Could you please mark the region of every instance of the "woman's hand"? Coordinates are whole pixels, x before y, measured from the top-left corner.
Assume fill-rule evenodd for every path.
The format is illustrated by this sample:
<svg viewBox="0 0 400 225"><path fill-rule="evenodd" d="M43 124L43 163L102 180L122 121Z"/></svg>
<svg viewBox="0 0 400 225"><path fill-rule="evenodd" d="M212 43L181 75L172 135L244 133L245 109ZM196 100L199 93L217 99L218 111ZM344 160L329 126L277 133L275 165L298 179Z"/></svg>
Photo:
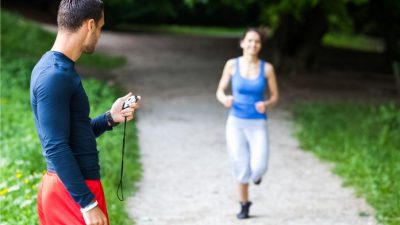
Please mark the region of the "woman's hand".
<svg viewBox="0 0 400 225"><path fill-rule="evenodd" d="M136 108L137 110L140 106L139 102L135 103L133 103L130 107L123 110L122 111L122 107L125 101L131 96L132 96L132 93L128 93L126 96L118 98L113 104L110 110L111 115L114 122L120 123L121 122L125 122L125 118L129 121L133 119L133 114L135 110ZM139 96L138 96L140 101L141 97Z"/></svg>
<svg viewBox="0 0 400 225"><path fill-rule="evenodd" d="M233 102L233 96L231 95L227 95L223 100L223 105L228 108L230 108L232 106Z"/></svg>
<svg viewBox="0 0 400 225"><path fill-rule="evenodd" d="M267 109L266 104L265 102L261 101L257 102L256 101L255 107L257 111L257 112L261 113L265 113Z"/></svg>

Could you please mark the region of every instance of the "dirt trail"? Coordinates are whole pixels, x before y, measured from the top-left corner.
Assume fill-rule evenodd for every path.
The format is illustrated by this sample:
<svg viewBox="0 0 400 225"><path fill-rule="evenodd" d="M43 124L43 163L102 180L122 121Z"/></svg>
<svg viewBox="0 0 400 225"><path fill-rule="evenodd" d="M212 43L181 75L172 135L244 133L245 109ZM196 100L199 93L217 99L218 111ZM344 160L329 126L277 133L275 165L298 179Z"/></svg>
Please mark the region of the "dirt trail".
<svg viewBox="0 0 400 225"><path fill-rule="evenodd" d="M297 141L292 137L293 125L285 101L294 94L284 94L289 84L282 82L283 104L270 112L269 126L271 145L270 169L261 186L251 186L251 197L253 204L251 212L254 218L240 222L234 217L239 208L235 182L232 177L224 140L224 130L227 111L215 100L215 91L225 60L239 53L236 39L187 37L168 35L135 35L105 32L98 46L99 51L117 55L124 55L128 62L126 67L111 72L107 77L115 80L125 88L143 96L142 107L138 113L138 126L141 154L144 171L143 178L138 186L139 190L135 195L129 198L126 210L138 225L152 224L157 225L222 225L237 224L276 225L376 225L372 210L363 199L356 198L352 190L341 186L341 180L330 172L331 165L318 161L314 156L299 149Z"/></svg>

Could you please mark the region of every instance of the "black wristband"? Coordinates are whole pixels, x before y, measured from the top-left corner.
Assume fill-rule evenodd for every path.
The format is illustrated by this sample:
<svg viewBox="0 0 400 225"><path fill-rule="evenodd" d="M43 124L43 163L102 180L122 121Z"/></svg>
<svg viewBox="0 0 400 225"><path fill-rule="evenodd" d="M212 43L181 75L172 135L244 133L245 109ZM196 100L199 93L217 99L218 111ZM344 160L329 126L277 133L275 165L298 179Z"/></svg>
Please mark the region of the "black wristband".
<svg viewBox="0 0 400 225"><path fill-rule="evenodd" d="M111 115L110 111L108 111L104 114L106 115L107 122L113 127L118 125L119 123L114 121Z"/></svg>

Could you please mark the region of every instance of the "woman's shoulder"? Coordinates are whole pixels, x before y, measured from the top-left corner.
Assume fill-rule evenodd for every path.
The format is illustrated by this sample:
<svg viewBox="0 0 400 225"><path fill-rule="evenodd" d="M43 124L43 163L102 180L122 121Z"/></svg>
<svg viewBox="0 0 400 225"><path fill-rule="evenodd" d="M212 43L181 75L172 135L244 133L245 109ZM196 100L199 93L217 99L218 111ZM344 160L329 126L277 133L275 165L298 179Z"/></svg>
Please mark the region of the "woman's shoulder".
<svg viewBox="0 0 400 225"><path fill-rule="evenodd" d="M236 64L237 58L230 58L232 59L228 59L225 64L225 67L230 68L234 68Z"/></svg>
<svg viewBox="0 0 400 225"><path fill-rule="evenodd" d="M227 65L232 65L236 64L236 63L238 59L239 58L230 58L232 59L228 59L226 62Z"/></svg>
<svg viewBox="0 0 400 225"><path fill-rule="evenodd" d="M264 62L264 70L267 74L270 70L271 72L274 68L272 64L265 60L261 60Z"/></svg>

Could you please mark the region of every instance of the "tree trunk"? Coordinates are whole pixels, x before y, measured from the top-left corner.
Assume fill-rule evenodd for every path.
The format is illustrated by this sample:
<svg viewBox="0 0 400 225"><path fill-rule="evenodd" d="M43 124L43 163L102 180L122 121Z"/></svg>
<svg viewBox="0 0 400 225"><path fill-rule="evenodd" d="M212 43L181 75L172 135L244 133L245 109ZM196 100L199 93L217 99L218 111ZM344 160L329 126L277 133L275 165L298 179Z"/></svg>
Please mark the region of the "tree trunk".
<svg viewBox="0 0 400 225"><path fill-rule="evenodd" d="M304 12L302 21L298 20L291 15L282 15L279 26L276 31L271 41L272 55L272 60L277 70L284 73L295 74L307 72L312 72L315 66L316 60L316 54L321 46L321 40L327 29L327 20L323 10L320 6L315 6L317 7L311 8Z"/></svg>
<svg viewBox="0 0 400 225"><path fill-rule="evenodd" d="M377 21L379 29L385 43L385 53L388 63L389 64L394 62L392 61L400 61L400 43L399 39L400 33L400 27L398 21L400 18L395 8L391 6L390 1L380 0L372 0L370 3L370 12L372 15L374 20Z"/></svg>

